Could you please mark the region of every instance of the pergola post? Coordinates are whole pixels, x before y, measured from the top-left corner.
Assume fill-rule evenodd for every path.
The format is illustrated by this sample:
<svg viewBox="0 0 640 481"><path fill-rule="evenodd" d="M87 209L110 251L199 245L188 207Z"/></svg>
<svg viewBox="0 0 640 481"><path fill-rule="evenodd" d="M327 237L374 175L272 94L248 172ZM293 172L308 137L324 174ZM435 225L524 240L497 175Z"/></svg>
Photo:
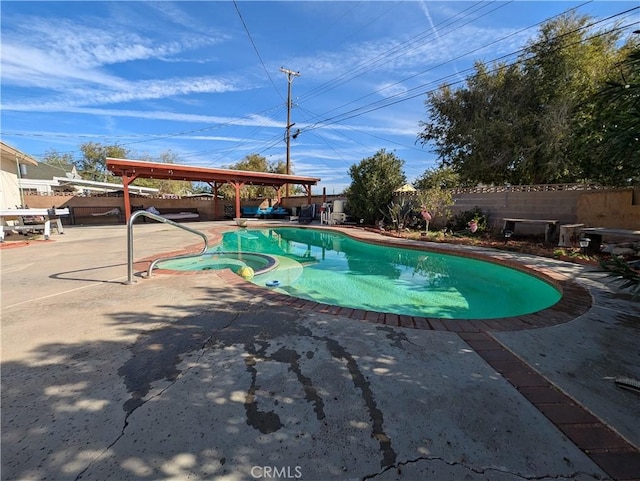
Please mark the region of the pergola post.
<svg viewBox="0 0 640 481"><path fill-rule="evenodd" d="M307 184L304 184L303 187L305 190L307 194L307 204L310 205L311 203L312 198L311 191L311 185Z"/></svg>
<svg viewBox="0 0 640 481"><path fill-rule="evenodd" d="M271 187L273 187L276 193L277 203L278 205L281 204L282 198L282 191L281 193L282 186L277 186L275 185Z"/></svg>
<svg viewBox="0 0 640 481"><path fill-rule="evenodd" d="M212 189L213 194L214 198L214 207L213 211L215 220L217 213L218 197L218 193L219 183L217 182L207 182L207 183Z"/></svg>
<svg viewBox="0 0 640 481"><path fill-rule="evenodd" d="M125 222L128 226L129 221L131 217L131 203L129 195L129 184L135 180L139 176L136 174L130 176L125 173L123 173L122 177L121 175L123 186L124 205L125 215Z"/></svg>
<svg viewBox="0 0 640 481"><path fill-rule="evenodd" d="M233 185L235 190L235 215L236 219L241 217L240 198L240 192L241 188L245 185L244 182L232 181L228 182Z"/></svg>

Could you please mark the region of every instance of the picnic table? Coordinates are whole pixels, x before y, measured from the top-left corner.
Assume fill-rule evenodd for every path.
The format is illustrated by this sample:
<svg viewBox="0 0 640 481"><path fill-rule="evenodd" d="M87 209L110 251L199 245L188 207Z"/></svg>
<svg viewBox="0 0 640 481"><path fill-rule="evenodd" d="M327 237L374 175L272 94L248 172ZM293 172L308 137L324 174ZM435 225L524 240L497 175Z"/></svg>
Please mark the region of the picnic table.
<svg viewBox="0 0 640 481"><path fill-rule="evenodd" d="M552 219L534 219L512 218L504 218L504 224L503 231L510 231L514 234L516 224L520 223L531 224L541 224L545 225L545 242L553 242L556 235L557 227L559 221Z"/></svg>
<svg viewBox="0 0 640 481"><path fill-rule="evenodd" d="M2 225L0 231L0 242L4 242L5 231L20 231L43 230L45 239L49 239L51 231L51 220L55 221L55 225L59 234L64 234L62 225L59 217L69 215L69 208L59 209L49 209L27 208L25 209L6 209L0 210L0 221L10 219L14 219L18 221L18 225ZM41 220L29 224L24 222L29 218L40 218Z"/></svg>

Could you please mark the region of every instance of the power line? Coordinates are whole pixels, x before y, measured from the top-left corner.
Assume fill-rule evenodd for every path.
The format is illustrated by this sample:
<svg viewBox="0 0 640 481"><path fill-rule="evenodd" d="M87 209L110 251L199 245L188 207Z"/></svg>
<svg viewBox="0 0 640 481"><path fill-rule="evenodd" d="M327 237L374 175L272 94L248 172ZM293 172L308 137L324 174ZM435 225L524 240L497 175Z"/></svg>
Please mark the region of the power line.
<svg viewBox="0 0 640 481"><path fill-rule="evenodd" d="M268 78L277 94L284 100L284 99L277 88L271 76L268 71L264 62L252 37L246 24L241 14L238 6L236 0L233 1L234 6L244 28L248 36L258 58Z"/></svg>
<svg viewBox="0 0 640 481"><path fill-rule="evenodd" d="M301 129L302 132L345 121L365 114L383 108L426 94L433 90L423 90L433 84L439 84L453 76L457 76L457 74L450 74L450 75L410 89L400 94L396 94L374 102L367 104L319 121L310 126ZM626 13L639 9L640 7L634 8L582 27L566 34L565 36L580 30L588 28ZM584 40L589 40L613 32L626 29L640 22L633 22L633 23L606 31L589 37ZM494 63L517 54L528 51L528 46L514 52L498 57L489 63ZM460 73L474 72L474 67L469 67ZM454 85L458 83L462 83L466 81L465 79L454 82L450 82L446 85ZM422 72L394 84L396 85L423 73ZM513 65L522 62L522 60L517 60L510 65ZM343 105L343 107L355 102L353 101ZM572 44L564 47L572 46L576 44ZM360 98L366 98L372 94ZM329 112L337 110L337 108L330 111Z"/></svg>
<svg viewBox="0 0 640 481"><path fill-rule="evenodd" d="M416 35L401 43L392 47L372 58L360 63L345 73L313 89L302 96L300 101L309 100L336 88L336 87L370 72L385 62L393 60L401 56L406 55L407 51L415 50L421 41L425 41L435 33L433 28ZM477 2L477 3L465 9L434 27L444 27L451 23L455 22L455 18L462 15L460 20L465 18L495 2ZM501 3L499 6L488 12L465 23L446 33L450 33L505 6L512 2ZM473 10L463 15L462 14L469 10ZM406 49L413 46L410 50Z"/></svg>
<svg viewBox="0 0 640 481"><path fill-rule="evenodd" d="M93 138L97 137L113 139L129 139L138 137L142 139L123 143L122 146L127 146L150 142L175 137L179 137L223 127L232 124L237 120L230 120L230 121L199 129L163 134L132 134L120 136L83 134L79 135L51 134L47 134L47 136L65 137L82 137ZM253 38L235 0L234 1L234 6L259 60L277 94L282 97L267 69ZM410 45L410 39L382 54L362 64L361 68L374 62L377 58L383 57L391 51L398 51L405 45ZM399 3L396 3L376 18L376 19L387 13ZM478 2L473 6L463 10L461 13L484 3L485 2ZM258 126L253 130L256 131L267 123L265 121L261 126ZM27 134L15 133L16 136L28 136ZM340 79L339 77L330 82L334 82ZM322 89L323 86L321 86L313 90ZM419 38L419 36L415 36L411 39ZM72 154L79 151L70 151ZM37 134L32 134L32 136L40 136ZM12 135L9 132L4 135ZM265 112L273 108L262 111ZM467 14L463 18L469 15Z"/></svg>
<svg viewBox="0 0 640 481"><path fill-rule="evenodd" d="M448 75L432 82L415 87L402 94L397 94L378 101L367 104L319 121L303 130L307 131L337 123L362 115L372 111L382 109L400 102L412 99L418 96L428 93L430 90L424 91L425 88L429 87L436 82L440 83L444 80L450 80L453 75ZM145 142L149 142L162 139L182 136L205 131L223 127L223 126L232 124L238 120L230 120L230 121L199 129L167 134L134 134L126 136L119 136L93 135L93 137L116 138L124 138L141 137L142 140L129 142L121 145L133 145ZM266 68L240 13L237 4L234 0L234 4L239 15L262 64L266 72ZM372 93L342 105L342 106L324 113L325 116L329 113L352 104L381 91L379 89ZM585 28L595 25L599 23L636 10L640 7L636 7L619 14L614 15L598 22L593 23ZM515 35L515 32L499 40L492 42L487 45L477 48L465 54L466 55ZM397 85L407 81L432 69L429 69L395 83L392 85ZM509 57L525 50L520 48L520 50L498 58L498 60ZM64 137L79 137L78 135L65 135L61 134L55 136ZM460 58L459 57L448 61L437 66L441 66ZM266 125L266 121L259 126L255 127L255 130L259 129ZM11 135L28 136L26 135L17 133L13 134L7 133L3 135ZM473 69L464 69L463 72L469 72ZM450 82L449 85L453 85L461 82ZM274 85L273 81L267 71L269 78ZM313 115L318 119L321 115ZM379 55L372 60L379 59ZM31 134L37 138L38 134ZM543 22L539 22L533 26L538 25ZM266 111L275 109L272 107ZM567 11L575 10L576 7ZM246 116L243 118L250 118L250 116ZM276 88L279 96L282 97ZM84 136L89 137L89 135L79 135ZM413 40L418 37L412 37ZM414 95L418 90L420 92ZM79 152L76 150L71 152ZM333 81L341 78L339 77Z"/></svg>
<svg viewBox="0 0 640 481"><path fill-rule="evenodd" d="M413 145L408 145L386 138L374 134L357 128L353 126L349 125L350 126L342 126L351 131L377 139L392 144L408 149L417 151L424 152L424 150ZM367 146L359 142L346 134L340 130L332 129L337 134L342 136L367 148ZM317 115L307 109L300 107L299 108L301 111L305 111L315 118Z"/></svg>
<svg viewBox="0 0 640 481"><path fill-rule="evenodd" d="M479 47L453 58L406 78L377 90L341 106L328 111L323 114L324 115L368 97L380 92L385 89L402 83L436 69L454 61L469 55L475 52L486 48L532 28L536 27L554 18L564 15L569 12L573 11L590 2L586 2L578 6L574 7L555 16L519 30L499 39ZM510 54L505 55L508 57L526 49L524 48ZM456 29L446 33L450 33Z"/></svg>
<svg viewBox="0 0 640 481"><path fill-rule="evenodd" d="M475 52L502 41L523 31L525 31L538 25L543 22L539 22L539 23L525 28L490 43L466 52L458 56L422 71L392 84L376 90L366 95L328 111L322 115L325 115L348 105L350 105L378 93L389 88L403 83L411 79L425 74L426 73L465 57ZM446 33L450 33L466 25L471 22L467 22ZM352 79L362 75L367 72L362 72L362 73L352 78ZM492 13L495 9L488 13Z"/></svg>

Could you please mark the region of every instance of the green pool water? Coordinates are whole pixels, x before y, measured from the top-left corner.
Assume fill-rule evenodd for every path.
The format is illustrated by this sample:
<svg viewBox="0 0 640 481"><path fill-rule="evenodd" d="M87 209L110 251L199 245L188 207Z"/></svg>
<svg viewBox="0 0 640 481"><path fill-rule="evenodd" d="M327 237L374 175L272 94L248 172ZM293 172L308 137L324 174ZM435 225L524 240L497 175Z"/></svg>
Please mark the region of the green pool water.
<svg viewBox="0 0 640 481"><path fill-rule="evenodd" d="M167 261L158 263L158 267L165 269L176 270L202 271L207 270L218 270L227 268L237 273L243 267L247 266L252 268L255 273L265 272L273 268L277 265L277 260L271 256L268 256L256 253L230 252L221 252L214 250L201 256Z"/></svg>
<svg viewBox="0 0 640 481"><path fill-rule="evenodd" d="M284 228L241 230L225 233L221 244L213 248L211 254L230 252L265 254L274 260L274 267L262 273L258 272L251 281L262 286L277 284L273 289L292 296L345 307L406 315L454 319L489 319L521 315L539 311L556 303L561 296L558 290L543 280L520 271L489 262L452 255L375 245L355 240L338 233L319 229ZM162 264L163 268L174 268L170 261Z"/></svg>

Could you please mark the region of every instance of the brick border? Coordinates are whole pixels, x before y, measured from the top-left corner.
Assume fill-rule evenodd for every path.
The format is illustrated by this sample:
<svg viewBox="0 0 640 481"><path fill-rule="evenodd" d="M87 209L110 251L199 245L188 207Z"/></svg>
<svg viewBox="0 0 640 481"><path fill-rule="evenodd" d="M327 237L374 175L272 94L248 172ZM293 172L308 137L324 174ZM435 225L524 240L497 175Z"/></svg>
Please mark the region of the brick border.
<svg viewBox="0 0 640 481"><path fill-rule="evenodd" d="M229 270L215 272L227 284L241 289L249 293L254 297L260 297L264 300L299 309L334 315L338 315L352 319L399 327L424 330L450 331L460 333L473 333L489 331L511 331L547 327L568 322L585 313L591 308L592 302L591 296L586 289L571 281L561 281L562 298L554 305L538 312L519 316L494 319L452 319L430 318L363 310L332 305L285 295L251 283L243 279Z"/></svg>
<svg viewBox="0 0 640 481"><path fill-rule="evenodd" d="M513 386L517 389L520 394L545 416L594 462L610 476L619 481L640 481L640 450L630 443L577 402L509 350L493 336L485 331L476 333L458 333L459 337L463 340L484 360Z"/></svg>

